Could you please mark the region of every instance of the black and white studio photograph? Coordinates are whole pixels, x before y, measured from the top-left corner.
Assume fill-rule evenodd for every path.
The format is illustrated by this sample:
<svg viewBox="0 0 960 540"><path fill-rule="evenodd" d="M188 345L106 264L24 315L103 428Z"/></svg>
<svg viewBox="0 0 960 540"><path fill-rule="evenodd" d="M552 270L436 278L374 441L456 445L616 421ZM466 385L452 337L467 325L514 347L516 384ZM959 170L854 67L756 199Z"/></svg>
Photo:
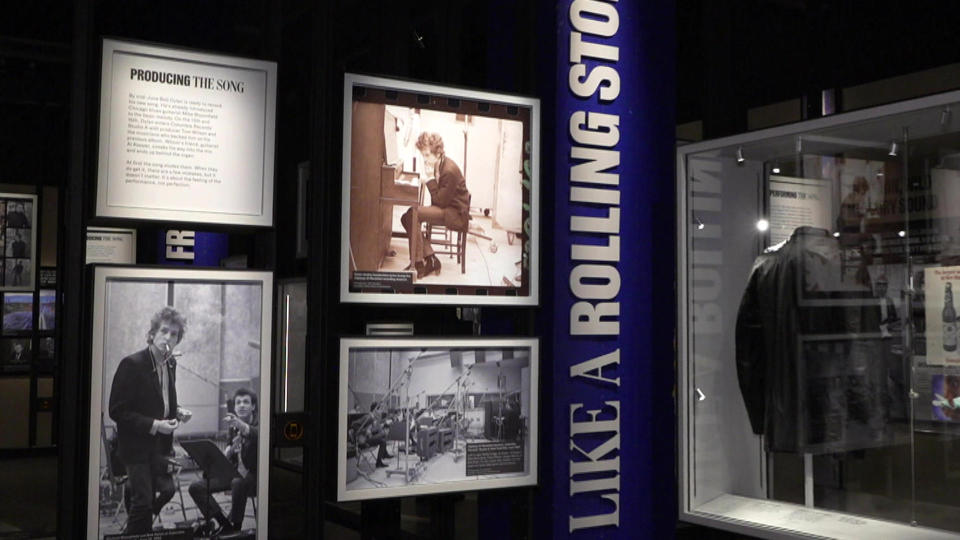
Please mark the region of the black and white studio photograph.
<svg viewBox="0 0 960 540"><path fill-rule="evenodd" d="M346 339L341 340L340 435L338 461L338 500L354 500L528 485L537 483L538 377L537 339L485 340L422 340Z"/></svg>
<svg viewBox="0 0 960 540"><path fill-rule="evenodd" d="M94 329L92 353L91 415L88 538L143 539L161 533L163 538L266 538L266 509L269 418L269 365L272 274L265 272L157 269L97 266L94 284Z"/></svg>
<svg viewBox="0 0 960 540"><path fill-rule="evenodd" d="M344 227L342 253L345 280L341 294L355 301L445 302L451 288L459 295L476 295L479 303L535 303L536 258L536 177L534 144L537 136L538 101L531 99L480 93L347 75L353 98L345 110L344 163ZM417 91L433 91L429 99ZM398 293L417 297L397 299ZM393 85L394 90L385 90L383 85Z"/></svg>
<svg viewBox="0 0 960 540"><path fill-rule="evenodd" d="M34 286L34 267L36 242L34 227L36 220L36 195L0 193L0 262L0 290L32 290Z"/></svg>

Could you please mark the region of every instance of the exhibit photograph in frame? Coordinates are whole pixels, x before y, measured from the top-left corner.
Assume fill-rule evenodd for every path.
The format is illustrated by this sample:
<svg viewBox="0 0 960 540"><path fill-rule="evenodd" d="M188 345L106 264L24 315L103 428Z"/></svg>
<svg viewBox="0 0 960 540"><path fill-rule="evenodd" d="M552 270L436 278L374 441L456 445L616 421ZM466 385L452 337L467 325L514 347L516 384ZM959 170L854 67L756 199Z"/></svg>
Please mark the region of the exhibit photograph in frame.
<svg viewBox="0 0 960 540"><path fill-rule="evenodd" d="M33 306L34 296L32 292L20 293L12 293L8 292L2 294L3 300L3 314L2 331L28 331L33 329Z"/></svg>
<svg viewBox="0 0 960 540"><path fill-rule="evenodd" d="M102 41L102 51L96 215L106 217L257 226L273 226L273 201L277 67L276 62L219 55L165 46L106 39Z"/></svg>
<svg viewBox="0 0 960 540"><path fill-rule="evenodd" d="M273 280L271 272L169 268L143 268L109 265L94 268L91 356L91 389L87 522L87 538L143 538L162 533L162 537L193 538L236 532L250 538L267 539L269 449L271 324Z"/></svg>
<svg viewBox="0 0 960 540"><path fill-rule="evenodd" d="M343 338L340 343L337 499L344 501L537 485L539 341L535 338L494 339L466 338Z"/></svg>
<svg viewBox="0 0 960 540"><path fill-rule="evenodd" d="M0 373L25 372L29 372L32 360L31 341L29 338L6 338L0 338Z"/></svg>
<svg viewBox="0 0 960 540"><path fill-rule="evenodd" d="M34 279L36 259L36 238L35 229L37 221L37 196L29 194L0 193L0 259L0 290L12 290L29 291L34 289Z"/></svg>
<svg viewBox="0 0 960 540"><path fill-rule="evenodd" d="M503 305L537 305L539 301L539 99L350 74L344 76L344 108L340 300L350 302Z"/></svg>

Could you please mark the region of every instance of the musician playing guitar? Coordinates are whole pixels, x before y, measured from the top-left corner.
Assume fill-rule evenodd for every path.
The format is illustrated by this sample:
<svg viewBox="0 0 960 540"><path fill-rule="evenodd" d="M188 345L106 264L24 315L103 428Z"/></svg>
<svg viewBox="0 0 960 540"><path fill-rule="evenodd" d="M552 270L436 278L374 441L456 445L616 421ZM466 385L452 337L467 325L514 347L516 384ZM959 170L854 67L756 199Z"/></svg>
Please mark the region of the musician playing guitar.
<svg viewBox="0 0 960 540"><path fill-rule="evenodd" d="M378 451L376 465L377 469L388 466L382 460L394 457L387 452L386 446L387 428L379 411L379 403L375 402L371 404L369 413L363 417L353 422L351 429L354 441L358 449L376 445L378 445Z"/></svg>

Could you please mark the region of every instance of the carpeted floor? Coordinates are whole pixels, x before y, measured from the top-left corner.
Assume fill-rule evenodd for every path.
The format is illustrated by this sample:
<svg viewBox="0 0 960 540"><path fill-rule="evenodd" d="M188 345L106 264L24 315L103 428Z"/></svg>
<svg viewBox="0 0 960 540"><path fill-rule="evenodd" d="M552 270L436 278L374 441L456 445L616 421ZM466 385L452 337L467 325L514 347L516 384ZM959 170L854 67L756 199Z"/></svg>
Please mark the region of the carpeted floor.
<svg viewBox="0 0 960 540"><path fill-rule="evenodd" d="M52 537L56 534L57 472L57 456L44 457L12 458L0 459L0 528L0 539L18 538L37 538Z"/></svg>

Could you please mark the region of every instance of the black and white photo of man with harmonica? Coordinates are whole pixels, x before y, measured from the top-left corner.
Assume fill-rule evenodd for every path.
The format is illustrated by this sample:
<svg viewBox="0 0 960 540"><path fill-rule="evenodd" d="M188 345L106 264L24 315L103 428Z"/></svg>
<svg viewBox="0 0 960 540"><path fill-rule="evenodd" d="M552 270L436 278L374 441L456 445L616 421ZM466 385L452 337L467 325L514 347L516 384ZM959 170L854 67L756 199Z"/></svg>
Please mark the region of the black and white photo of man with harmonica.
<svg viewBox="0 0 960 540"><path fill-rule="evenodd" d="M178 406L176 384L176 364L174 348L181 342L187 327L187 320L175 309L166 305L152 317L147 335L147 347L122 359L113 378L109 403L109 416L117 423L117 453L126 470L128 477L129 514L124 534L140 534L150 532L153 518L175 494L174 482L169 470L169 458L173 453L173 434L180 425L189 421L192 416L190 411Z"/></svg>

